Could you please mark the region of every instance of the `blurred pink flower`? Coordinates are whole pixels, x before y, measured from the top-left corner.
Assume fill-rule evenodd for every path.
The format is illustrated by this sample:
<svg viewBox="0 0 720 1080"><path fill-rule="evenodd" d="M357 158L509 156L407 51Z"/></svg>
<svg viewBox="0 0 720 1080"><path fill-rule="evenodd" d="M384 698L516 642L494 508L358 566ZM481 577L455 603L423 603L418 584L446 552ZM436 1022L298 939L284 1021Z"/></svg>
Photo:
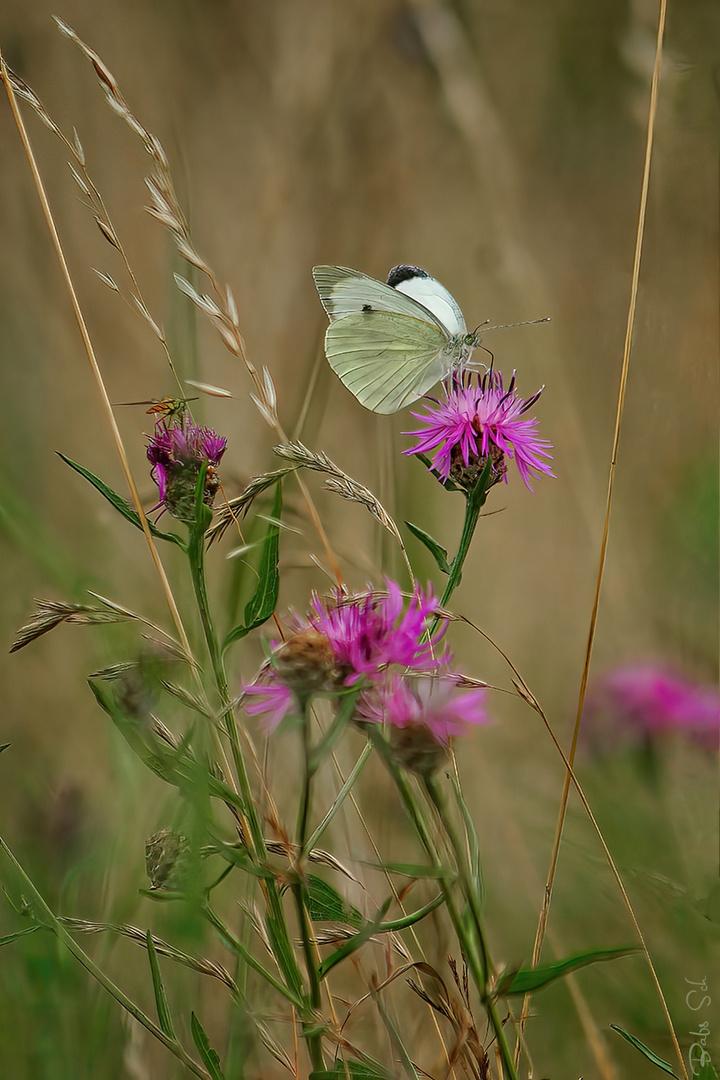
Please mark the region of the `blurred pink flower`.
<svg viewBox="0 0 720 1080"><path fill-rule="evenodd" d="M648 662L620 666L610 671L598 682L589 696L586 708L589 727L588 736L593 745L605 744L606 736L621 739L634 736L650 739L676 731L709 750L717 748L720 730L720 694L716 686L694 682L676 673L661 664Z"/></svg>
<svg viewBox="0 0 720 1080"><path fill-rule="evenodd" d="M459 679L447 670L439 674L411 675L393 675L387 683L362 694L358 712L362 719L374 722L383 722L400 729L416 726L426 727L437 742L447 746L451 737L465 733L470 725L488 723L488 718L485 707L485 688L464 689Z"/></svg>

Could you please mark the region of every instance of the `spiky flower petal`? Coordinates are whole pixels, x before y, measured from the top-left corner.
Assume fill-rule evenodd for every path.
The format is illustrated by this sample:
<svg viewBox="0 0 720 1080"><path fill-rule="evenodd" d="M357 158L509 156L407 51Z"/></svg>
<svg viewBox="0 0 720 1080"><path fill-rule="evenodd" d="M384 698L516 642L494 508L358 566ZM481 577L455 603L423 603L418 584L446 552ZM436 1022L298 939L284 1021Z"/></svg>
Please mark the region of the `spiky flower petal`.
<svg viewBox="0 0 720 1080"><path fill-rule="evenodd" d="M426 407L426 412L411 414L425 426L421 429L404 433L419 438L418 442L403 454L432 453L431 466L443 480L451 479L468 490L474 486L487 461L491 458L494 481L507 480L506 457L514 460L524 484L532 491L530 480L543 475L553 476L549 462L551 445L537 435L537 420L525 415L537 400L541 391L525 400L516 393L514 373L506 390L504 386L502 374L492 368L481 376L466 370L454 375L445 384L446 400Z"/></svg>
<svg viewBox="0 0 720 1080"><path fill-rule="evenodd" d="M440 607L430 591L424 592L416 587L410 600L406 602L398 585L388 579L385 591L369 590L363 594L349 595L339 591L328 599L313 595L310 614L301 618L295 614L290 621L294 633L284 643L272 642L272 658L263 668L255 683L244 687L244 693L258 696L246 709L252 715L265 715L265 727L272 730L288 715L300 712L308 697L317 693L337 695L361 682L367 686L383 681L389 669L399 667L416 671L434 671L448 659L440 648L445 626L430 634L430 621Z"/></svg>

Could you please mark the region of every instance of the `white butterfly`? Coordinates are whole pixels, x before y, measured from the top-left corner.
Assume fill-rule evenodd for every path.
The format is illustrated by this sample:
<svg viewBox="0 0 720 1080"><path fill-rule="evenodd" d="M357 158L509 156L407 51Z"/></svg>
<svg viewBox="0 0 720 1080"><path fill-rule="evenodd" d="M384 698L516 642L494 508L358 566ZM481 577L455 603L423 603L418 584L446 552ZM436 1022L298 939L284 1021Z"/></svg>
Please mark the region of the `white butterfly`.
<svg viewBox="0 0 720 1080"><path fill-rule="evenodd" d="M321 301L330 321L325 337L325 352L332 369L363 406L377 413L393 413L421 397L437 382L467 363L480 340L477 330L468 332L461 308L444 286L419 267L400 265L391 269L386 284L352 269L336 266L316 266L313 275Z"/></svg>

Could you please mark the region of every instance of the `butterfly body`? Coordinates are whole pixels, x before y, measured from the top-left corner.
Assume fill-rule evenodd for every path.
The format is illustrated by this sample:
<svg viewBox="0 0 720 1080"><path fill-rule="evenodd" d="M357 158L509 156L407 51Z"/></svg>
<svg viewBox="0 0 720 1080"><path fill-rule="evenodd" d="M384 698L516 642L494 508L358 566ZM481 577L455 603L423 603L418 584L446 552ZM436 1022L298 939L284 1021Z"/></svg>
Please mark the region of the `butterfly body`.
<svg viewBox="0 0 720 1080"><path fill-rule="evenodd" d="M329 363L344 384L367 409L384 414L395 412L421 397L437 382L468 362L480 339L475 331L468 333L462 311L448 290L421 268L402 265L391 269L386 284L346 267L320 266L313 268L314 281L329 320L325 338L325 350Z"/></svg>

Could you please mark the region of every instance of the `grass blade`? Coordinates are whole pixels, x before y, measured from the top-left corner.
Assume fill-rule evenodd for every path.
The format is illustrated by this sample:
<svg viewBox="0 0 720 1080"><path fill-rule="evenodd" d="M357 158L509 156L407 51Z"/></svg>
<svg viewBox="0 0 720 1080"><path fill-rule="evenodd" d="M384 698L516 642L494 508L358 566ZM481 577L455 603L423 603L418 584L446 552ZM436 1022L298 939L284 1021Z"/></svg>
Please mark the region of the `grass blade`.
<svg viewBox="0 0 720 1080"><path fill-rule="evenodd" d="M211 1046L207 1035L202 1025L194 1012L191 1012L191 1031L194 1043L203 1062L213 1080L225 1080L220 1066L220 1062L218 1054Z"/></svg>
<svg viewBox="0 0 720 1080"><path fill-rule="evenodd" d="M148 929L146 937L148 955L150 964L158 1018L160 1028L167 1036L174 1040L176 1037L168 1001L151 932Z"/></svg>
<svg viewBox="0 0 720 1080"><path fill-rule="evenodd" d="M657 1055L639 1039L615 1024L611 1024L610 1027L633 1046L648 1060L658 1068L678 1080L679 1079L669 1063Z"/></svg>

